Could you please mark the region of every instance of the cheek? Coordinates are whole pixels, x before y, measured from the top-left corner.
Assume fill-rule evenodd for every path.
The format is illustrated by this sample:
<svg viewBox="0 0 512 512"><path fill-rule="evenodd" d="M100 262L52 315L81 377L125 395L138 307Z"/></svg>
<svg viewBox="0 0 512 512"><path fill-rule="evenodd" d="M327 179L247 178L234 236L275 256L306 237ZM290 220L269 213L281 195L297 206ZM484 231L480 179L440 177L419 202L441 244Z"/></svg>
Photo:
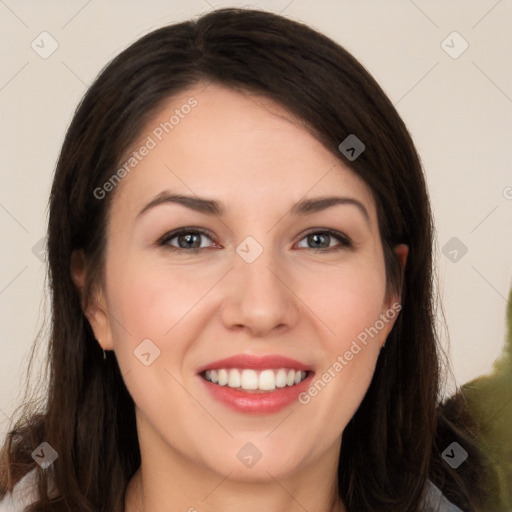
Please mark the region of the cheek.
<svg viewBox="0 0 512 512"><path fill-rule="evenodd" d="M326 444L340 436L344 429L359 407L371 383L380 349L379 332L374 327L379 318L383 290L376 291L371 287L356 286L352 288L347 286L343 291L338 291L323 311L325 321L335 334L330 333L323 338L321 371L316 374L310 386L298 401L308 410L312 430L318 429L324 431Z"/></svg>
<svg viewBox="0 0 512 512"><path fill-rule="evenodd" d="M339 265L327 265L315 270L314 279L302 279L302 291L300 295L310 309L316 313L326 326L330 334L327 339L332 350L343 350L347 343L365 329L375 324L381 314L384 301L386 286L385 271L383 263L377 258L362 258L358 262L355 258L350 263Z"/></svg>
<svg viewBox="0 0 512 512"><path fill-rule="evenodd" d="M126 385L137 406L150 416L157 415L163 420L172 421L172 413L162 410L162 403L166 401L180 404L182 408L191 401L172 377L181 375L180 367L191 339L197 338L197 331L202 326L186 321L191 317L190 312L212 285L212 278L206 281L191 277L187 272L176 269L157 267L135 258L131 261L127 258L117 266L111 265L107 285L112 330L116 355Z"/></svg>
<svg viewBox="0 0 512 512"><path fill-rule="evenodd" d="M134 259L112 268L108 279L109 305L112 315L124 328L125 333L120 332L121 338L125 338L128 331L133 342L139 342L145 338L161 339L167 333L190 312L215 281L215 276L200 276L183 267L164 267L140 260Z"/></svg>
<svg viewBox="0 0 512 512"><path fill-rule="evenodd" d="M326 267L316 274L316 284L307 295L307 304L317 315L328 329L322 339L322 370L315 378L316 386L309 388L313 396L322 395L316 405L327 402L331 404L323 411L336 411L338 428L348 421L359 405L371 381L380 349L380 315L386 312L382 310L386 289L385 268L377 253L375 257L356 260L347 265ZM326 422L327 417L320 414ZM339 407L340 399L343 405Z"/></svg>

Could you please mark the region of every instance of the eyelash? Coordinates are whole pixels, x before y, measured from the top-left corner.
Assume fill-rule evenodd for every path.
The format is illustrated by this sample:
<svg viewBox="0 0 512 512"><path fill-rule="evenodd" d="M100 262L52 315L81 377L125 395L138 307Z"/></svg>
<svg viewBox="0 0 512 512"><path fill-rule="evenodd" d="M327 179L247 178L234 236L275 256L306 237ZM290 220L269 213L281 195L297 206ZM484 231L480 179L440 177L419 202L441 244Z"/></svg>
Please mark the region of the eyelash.
<svg viewBox="0 0 512 512"><path fill-rule="evenodd" d="M167 233L157 241L157 245L173 251L181 251L195 254L205 249L209 249L210 247L191 248L187 249L169 245L169 241L183 234L200 234L209 238L214 241L207 231L197 228L181 228L168 233ZM340 242L340 244L333 247L323 248L305 248L314 252L321 253L332 252L347 249L352 249L353 245L350 239L341 233L333 230L326 229L324 230L315 230L307 232L299 241L299 242L311 235L325 235L334 238Z"/></svg>

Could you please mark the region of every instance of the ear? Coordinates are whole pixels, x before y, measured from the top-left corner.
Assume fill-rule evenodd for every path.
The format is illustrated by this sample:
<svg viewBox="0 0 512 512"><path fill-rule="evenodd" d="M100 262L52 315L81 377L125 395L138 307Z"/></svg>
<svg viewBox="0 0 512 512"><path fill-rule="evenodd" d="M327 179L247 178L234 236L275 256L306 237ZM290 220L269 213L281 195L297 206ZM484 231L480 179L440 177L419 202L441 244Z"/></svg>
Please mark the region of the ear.
<svg viewBox="0 0 512 512"><path fill-rule="evenodd" d="M381 346L384 346L387 338L398 316L401 309L401 292L399 291L389 297L385 294L387 299L384 302L383 310L380 316L380 320L384 323L384 327L379 331L379 338ZM409 247L405 244L399 244L394 247L394 251L400 261L403 270L405 268L409 251Z"/></svg>
<svg viewBox="0 0 512 512"><path fill-rule="evenodd" d="M90 324L95 336L103 350L113 350L112 336L110 320L104 294L102 287L95 287L91 292L91 296L87 297L85 287L87 275L86 272L86 259L82 250L74 250L71 256L70 274L79 295L83 311Z"/></svg>
<svg viewBox="0 0 512 512"><path fill-rule="evenodd" d="M395 245L394 251L397 255L401 262L403 268L405 268L408 254L409 250L409 246L405 244L400 244L396 246Z"/></svg>

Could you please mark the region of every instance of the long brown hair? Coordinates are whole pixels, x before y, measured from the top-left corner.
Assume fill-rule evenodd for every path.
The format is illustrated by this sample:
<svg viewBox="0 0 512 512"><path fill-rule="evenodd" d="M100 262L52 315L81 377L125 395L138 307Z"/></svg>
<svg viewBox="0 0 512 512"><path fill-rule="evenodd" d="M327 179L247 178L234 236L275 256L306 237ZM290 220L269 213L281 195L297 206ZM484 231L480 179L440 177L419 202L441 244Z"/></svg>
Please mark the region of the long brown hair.
<svg viewBox="0 0 512 512"><path fill-rule="evenodd" d="M45 405L37 411L28 406L6 439L0 464L0 498L23 476L35 466L40 497L29 511L52 511L123 512L126 485L141 463L133 400L127 391L114 354L110 352L106 361L83 312L81 300L69 274L72 251L82 249L88 259L86 297L103 272L107 212L115 192L99 201L92 192L110 178L149 117L167 98L203 80L268 96L299 117L332 154L342 160L370 186L376 202L389 290L401 290L402 311L378 360L373 380L358 410L343 432L338 474L339 491L348 511L418 511L428 478L433 478L468 510L473 510L471 494L465 482L446 466L439 457L440 441L436 441L442 360L435 329L432 259L433 227L428 195L420 161L407 129L384 92L357 60L332 40L306 26L271 13L254 10L220 9L190 21L160 28L139 39L109 63L84 96L69 127L58 160L49 205L48 246L49 279L52 295L51 333L49 343L49 388ZM37 466L30 453L46 440L60 455L50 469L61 498L50 500L46 494L49 472ZM365 143L366 150L354 161L347 161L337 146L351 133ZM410 246L405 272L392 248L401 242ZM467 451L473 450L470 437L464 439Z"/></svg>

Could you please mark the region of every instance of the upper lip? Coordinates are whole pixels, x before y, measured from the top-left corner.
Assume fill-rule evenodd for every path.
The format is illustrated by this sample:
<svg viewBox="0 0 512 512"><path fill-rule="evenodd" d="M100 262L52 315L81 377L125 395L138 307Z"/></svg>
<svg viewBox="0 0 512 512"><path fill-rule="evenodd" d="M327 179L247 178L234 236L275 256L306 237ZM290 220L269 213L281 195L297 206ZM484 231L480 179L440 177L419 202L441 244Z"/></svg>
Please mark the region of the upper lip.
<svg viewBox="0 0 512 512"><path fill-rule="evenodd" d="M253 370L287 368L291 369L307 371L311 370L311 367L293 359L279 355L270 355L258 356L246 354L239 354L230 357L214 361L200 367L196 372L199 374L207 370L223 368L255 369Z"/></svg>

